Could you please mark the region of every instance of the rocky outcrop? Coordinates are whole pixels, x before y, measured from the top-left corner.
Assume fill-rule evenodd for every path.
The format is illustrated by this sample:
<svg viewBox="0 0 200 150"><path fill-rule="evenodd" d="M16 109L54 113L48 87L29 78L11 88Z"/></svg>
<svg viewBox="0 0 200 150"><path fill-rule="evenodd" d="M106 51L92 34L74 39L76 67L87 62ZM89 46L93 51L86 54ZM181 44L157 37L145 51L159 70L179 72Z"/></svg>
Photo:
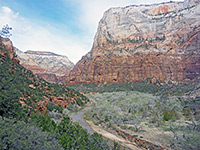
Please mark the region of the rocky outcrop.
<svg viewBox="0 0 200 150"><path fill-rule="evenodd" d="M25 53L17 49L16 50L17 54L20 61L20 64L24 66L27 69L32 71L33 73L38 75L47 81L53 83L58 83L62 82L62 77L68 74L71 69L73 68L74 64L65 56L58 55L53 53L49 52L30 51L25 52Z"/></svg>
<svg viewBox="0 0 200 150"><path fill-rule="evenodd" d="M2 58L3 56L4 60L8 58L15 62L19 64L19 59L17 57L15 50L15 48L14 48L12 43L10 39L6 38L4 38L0 37L0 54Z"/></svg>
<svg viewBox="0 0 200 150"><path fill-rule="evenodd" d="M83 56L81 60L77 63L67 78L67 84L90 83L112 83L135 82L143 81L147 78L151 78L155 81L166 82L170 81L179 82L192 79L199 75L200 71L200 0L187 0L183 2L172 2L159 4L135 6L135 5L122 8L112 8L105 12L103 17L99 23L98 30L95 37L92 49L87 55Z"/></svg>

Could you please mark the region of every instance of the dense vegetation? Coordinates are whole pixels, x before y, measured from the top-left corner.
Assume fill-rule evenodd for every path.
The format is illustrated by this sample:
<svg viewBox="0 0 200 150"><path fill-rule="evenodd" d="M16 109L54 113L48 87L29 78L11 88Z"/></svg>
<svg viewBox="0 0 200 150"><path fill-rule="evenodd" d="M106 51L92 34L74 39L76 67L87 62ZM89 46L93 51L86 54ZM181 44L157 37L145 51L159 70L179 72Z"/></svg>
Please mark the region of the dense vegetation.
<svg viewBox="0 0 200 150"><path fill-rule="evenodd" d="M67 149L65 150L74 149L93 149L97 150L108 149L112 149L107 145L107 140L103 139L101 135L95 134L89 135L86 130L85 130L80 126L78 124L74 124L68 117L64 117L59 125L56 125L54 121L53 122L49 116L45 116L40 113L36 113L31 115L31 119L27 122L21 121L21 120L2 118L0 117L0 146L2 150L13 149L19 150L23 149L27 150L32 149L39 150L37 149L46 150L53 149L51 150Z"/></svg>
<svg viewBox="0 0 200 150"><path fill-rule="evenodd" d="M85 118L94 122L94 124L99 125L107 130L116 134L120 130L124 130L134 136L139 137L162 144L167 148L172 149L200 149L200 143L198 139L200 138L200 112L198 107L200 102L200 99L187 100L189 99L182 97L171 96L167 97L155 96L151 94L143 93L135 91L128 91L124 92L109 92L100 94L90 95L87 96L95 101L94 107L85 114Z"/></svg>
<svg viewBox="0 0 200 150"><path fill-rule="evenodd" d="M8 56L8 54L2 55L0 54L0 149L4 150L11 149L19 150L24 149L24 150L33 149L45 150L53 149L51 150L68 149L93 149L97 150L104 149L110 149L107 144L107 141L97 134L90 135L83 129L79 125L72 122L71 121L65 112L76 110L79 107L85 106L83 105L88 102L88 98L76 91L64 85L51 84L36 76L32 72L27 70L20 65L12 61ZM65 101L69 100L70 107L64 108L57 104L53 103L53 99L57 97L62 97ZM3 44L0 44L0 51L6 53L6 50ZM54 122L51 118L53 115L55 120L56 117L60 121Z"/></svg>
<svg viewBox="0 0 200 150"><path fill-rule="evenodd" d="M42 102L46 99L51 101L54 97L59 97L59 96L71 99L74 99L74 101L71 101L71 105L77 105L82 106L86 103L88 102L88 98L76 91L64 85L52 84L51 84L36 76L30 71L25 69L25 68L18 64L12 61L11 61L9 57L4 58L1 54L0 57L0 110L0 115L4 117L11 116L16 117L16 116L20 117L24 115L20 106L19 99L27 104L25 105L32 106L28 108L31 109L29 113L35 109L37 108L37 104L38 102ZM78 107L74 106L74 109Z"/></svg>
<svg viewBox="0 0 200 150"><path fill-rule="evenodd" d="M0 126L1 130L0 135L1 142L0 143L1 150L14 149L22 150L23 149L27 149L25 150L32 149L42 150L44 149L53 150L58 149L56 150L60 150L63 148L58 144L58 140L55 135L51 134L47 132L43 132L41 128L34 126L33 126L30 124L25 123L25 122L14 119L10 119L4 118L4 121L0 116Z"/></svg>
<svg viewBox="0 0 200 150"><path fill-rule="evenodd" d="M199 89L200 79L200 77L196 77L194 80L188 81L184 83L176 83L176 84L171 82L165 83L159 83L158 80L156 84L152 84L150 78L142 82L131 83L115 84L84 84L72 85L71 87L79 91L86 93L94 92L99 93L109 92L128 91L136 91L145 93L149 93L154 95L169 96L167 95L181 96L186 93L190 93L192 91L196 91L194 90Z"/></svg>

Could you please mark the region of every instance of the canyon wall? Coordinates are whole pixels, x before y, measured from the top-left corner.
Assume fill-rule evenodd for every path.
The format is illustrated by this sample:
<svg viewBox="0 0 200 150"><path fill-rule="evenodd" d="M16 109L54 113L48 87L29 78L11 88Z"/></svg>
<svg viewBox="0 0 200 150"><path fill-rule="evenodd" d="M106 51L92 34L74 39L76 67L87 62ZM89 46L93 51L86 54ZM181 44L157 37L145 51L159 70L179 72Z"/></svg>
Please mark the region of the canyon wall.
<svg viewBox="0 0 200 150"><path fill-rule="evenodd" d="M47 81L51 83L60 83L65 82L62 80L63 76L66 76L69 72L74 66L74 65L66 56L58 55L54 53L48 52L30 51L23 52L16 48L15 47L17 55L20 61L20 64L24 66L27 69L32 71L33 73L38 75Z"/></svg>
<svg viewBox="0 0 200 150"><path fill-rule="evenodd" d="M181 82L192 79L199 75L200 71L200 0L187 0L183 2L172 2L149 5L142 5L138 6L134 5L123 7L111 8L105 12L103 18L100 20L97 32L95 36L93 46L90 52L81 59L70 72L66 79L66 83L70 85L82 83L112 83L139 82L144 80L147 78L152 78L152 81L169 82L167 81L177 82Z"/></svg>

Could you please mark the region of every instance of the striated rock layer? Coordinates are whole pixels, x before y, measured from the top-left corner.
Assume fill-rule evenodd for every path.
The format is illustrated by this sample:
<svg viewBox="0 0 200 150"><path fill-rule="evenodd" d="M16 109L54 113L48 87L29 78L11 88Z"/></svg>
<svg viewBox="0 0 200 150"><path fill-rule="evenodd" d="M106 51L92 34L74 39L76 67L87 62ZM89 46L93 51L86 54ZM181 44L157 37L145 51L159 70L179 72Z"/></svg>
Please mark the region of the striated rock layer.
<svg viewBox="0 0 200 150"><path fill-rule="evenodd" d="M47 81L53 83L58 83L62 82L62 77L69 73L69 71L73 68L74 64L65 56L58 55L53 53L49 52L30 51L25 52L25 53L21 51L16 48L16 51L21 65L22 65L27 69L32 71L33 73L38 75Z"/></svg>
<svg viewBox="0 0 200 150"><path fill-rule="evenodd" d="M129 6L122 8L112 8L105 12L103 17L99 23L98 30L95 37L92 50L80 60L70 72L66 81L69 85L81 83L112 83L135 82L143 81L147 78L151 78L155 81L166 82L170 81L179 82L192 79L199 75L200 71L200 0L187 0L183 2L173 2L151 5Z"/></svg>

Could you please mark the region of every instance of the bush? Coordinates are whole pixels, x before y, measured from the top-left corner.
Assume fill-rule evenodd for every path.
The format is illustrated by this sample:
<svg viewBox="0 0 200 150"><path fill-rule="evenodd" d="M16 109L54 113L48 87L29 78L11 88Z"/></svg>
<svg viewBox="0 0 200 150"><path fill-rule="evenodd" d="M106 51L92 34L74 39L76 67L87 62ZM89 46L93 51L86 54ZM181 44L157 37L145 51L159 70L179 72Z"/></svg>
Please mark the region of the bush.
<svg viewBox="0 0 200 150"><path fill-rule="evenodd" d="M27 150L31 149L36 150L59 150L63 149L58 143L58 141L55 135L45 132L44 132L39 128L34 126L30 126L30 125L25 123L21 121L6 119L3 120L0 116L0 131L1 129L0 135L1 143L0 141L0 146L2 150L12 149L17 150Z"/></svg>
<svg viewBox="0 0 200 150"><path fill-rule="evenodd" d="M165 112L163 116L163 120L166 121L168 121L172 119L171 115L167 112Z"/></svg>
<svg viewBox="0 0 200 150"><path fill-rule="evenodd" d="M109 149L109 146L108 146L106 141L102 138L102 136L95 133L93 135L89 135L86 130L83 129L79 124L75 124L72 122L71 122L69 117L65 117L59 125L58 128L59 143L67 150L70 149L80 149L84 150L85 149L98 150L105 149Z"/></svg>
<svg viewBox="0 0 200 150"><path fill-rule="evenodd" d="M63 108L61 107L63 106L60 106L50 101L47 103L47 110L51 111L56 110L60 113L62 113Z"/></svg>

